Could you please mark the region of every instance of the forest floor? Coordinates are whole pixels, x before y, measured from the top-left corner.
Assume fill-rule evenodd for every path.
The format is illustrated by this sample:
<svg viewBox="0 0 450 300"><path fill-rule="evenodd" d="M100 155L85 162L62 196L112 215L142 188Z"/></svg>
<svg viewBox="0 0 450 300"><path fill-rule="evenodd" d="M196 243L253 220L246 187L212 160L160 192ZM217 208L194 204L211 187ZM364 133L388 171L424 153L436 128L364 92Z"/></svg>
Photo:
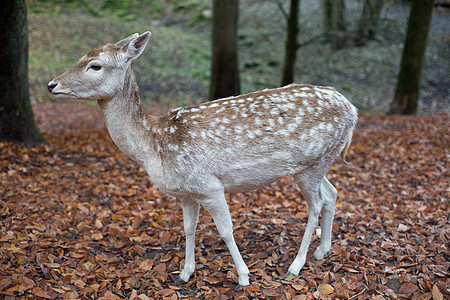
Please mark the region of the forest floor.
<svg viewBox="0 0 450 300"><path fill-rule="evenodd" d="M333 228L332 251L325 259L316 261L310 256L318 244L320 231L314 235L305 267L297 277L286 280L285 275L298 250L307 219L307 208L291 178L282 178L268 187L251 192L227 195L234 226L235 239L250 270L251 285L235 292L237 277L232 260L209 215L202 209L196 237L196 271L191 281L185 285L176 284L175 279L184 263L184 236L180 201L159 192L144 171L122 154L112 142L105 128L103 118L97 106L84 102L63 102L34 105L37 122L49 144L37 147L27 148L0 141L0 298L9 299L323 299L449 299L450 178L449 167L450 155L449 114L429 116L361 116L348 155L348 165L338 161L327 176L339 191ZM148 107L149 112L159 114L164 112L156 107Z"/></svg>

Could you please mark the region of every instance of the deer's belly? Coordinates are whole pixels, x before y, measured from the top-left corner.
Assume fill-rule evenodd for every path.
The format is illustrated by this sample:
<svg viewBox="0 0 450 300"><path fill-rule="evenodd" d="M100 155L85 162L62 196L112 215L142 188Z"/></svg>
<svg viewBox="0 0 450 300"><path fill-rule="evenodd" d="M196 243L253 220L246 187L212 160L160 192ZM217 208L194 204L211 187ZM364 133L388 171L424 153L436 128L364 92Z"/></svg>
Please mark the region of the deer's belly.
<svg viewBox="0 0 450 300"><path fill-rule="evenodd" d="M245 163L238 163L230 165L226 173L216 175L221 181L226 192L240 192L247 191L263 187L268 185L275 181L280 177L291 174L296 173L293 166L290 168L288 164L279 162L264 163L263 161L250 161Z"/></svg>

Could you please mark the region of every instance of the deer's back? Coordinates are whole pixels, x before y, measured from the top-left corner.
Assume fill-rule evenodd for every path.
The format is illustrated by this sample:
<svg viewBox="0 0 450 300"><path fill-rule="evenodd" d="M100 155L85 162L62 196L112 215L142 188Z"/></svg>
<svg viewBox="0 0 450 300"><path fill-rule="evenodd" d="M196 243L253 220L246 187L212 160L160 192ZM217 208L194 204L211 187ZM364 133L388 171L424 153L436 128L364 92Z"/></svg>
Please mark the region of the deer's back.
<svg viewBox="0 0 450 300"><path fill-rule="evenodd" d="M284 175L302 172L306 168L336 159L345 143L350 137L357 120L356 108L343 96L332 88L307 85L292 84L282 88L267 90L218 100L198 105L176 109L160 119L160 123L168 134L162 150L171 158L167 168L172 168L174 176L180 176L184 172L194 179L212 175L220 179L228 191L249 190L269 183Z"/></svg>

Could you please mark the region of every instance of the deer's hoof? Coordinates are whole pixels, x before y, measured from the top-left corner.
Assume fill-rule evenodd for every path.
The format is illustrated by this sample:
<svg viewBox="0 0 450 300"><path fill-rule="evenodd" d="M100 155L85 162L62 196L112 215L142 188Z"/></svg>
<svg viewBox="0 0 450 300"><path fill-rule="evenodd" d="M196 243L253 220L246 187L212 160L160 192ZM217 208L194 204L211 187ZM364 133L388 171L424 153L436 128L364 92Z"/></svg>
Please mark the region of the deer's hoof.
<svg viewBox="0 0 450 300"><path fill-rule="evenodd" d="M178 276L174 279L176 285L185 285L187 282L182 279Z"/></svg>

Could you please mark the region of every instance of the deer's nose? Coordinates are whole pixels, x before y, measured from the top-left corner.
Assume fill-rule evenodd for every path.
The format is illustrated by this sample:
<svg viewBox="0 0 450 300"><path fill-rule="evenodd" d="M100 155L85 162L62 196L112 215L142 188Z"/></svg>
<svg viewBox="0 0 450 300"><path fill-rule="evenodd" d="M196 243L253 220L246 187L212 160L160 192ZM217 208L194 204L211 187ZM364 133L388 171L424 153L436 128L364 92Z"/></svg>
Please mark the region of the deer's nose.
<svg viewBox="0 0 450 300"><path fill-rule="evenodd" d="M53 82L49 82L51 83L48 83L48 88L49 92L52 92L53 90L58 84Z"/></svg>

